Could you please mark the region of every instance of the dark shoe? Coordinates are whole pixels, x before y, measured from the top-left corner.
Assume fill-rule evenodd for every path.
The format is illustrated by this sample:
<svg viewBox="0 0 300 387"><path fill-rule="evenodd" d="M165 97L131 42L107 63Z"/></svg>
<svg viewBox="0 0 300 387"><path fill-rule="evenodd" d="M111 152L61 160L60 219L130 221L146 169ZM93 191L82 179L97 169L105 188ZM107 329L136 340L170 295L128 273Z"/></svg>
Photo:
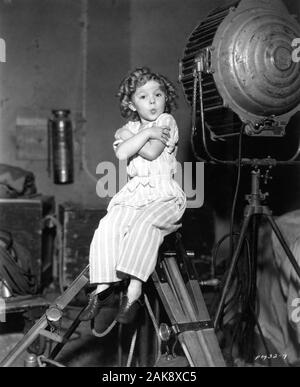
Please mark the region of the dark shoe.
<svg viewBox="0 0 300 387"><path fill-rule="evenodd" d="M130 323L136 318L138 311L143 304L142 303L142 297L141 297L135 301L130 303L127 296L126 295L122 297L121 305L116 319L116 321L117 321L122 324L128 324Z"/></svg>
<svg viewBox="0 0 300 387"><path fill-rule="evenodd" d="M106 305L112 300L114 296L114 292L112 286L99 294L90 293L89 297L89 301L87 306L82 313L80 317L81 322L82 321L87 321L91 320L96 317L99 312L101 307Z"/></svg>

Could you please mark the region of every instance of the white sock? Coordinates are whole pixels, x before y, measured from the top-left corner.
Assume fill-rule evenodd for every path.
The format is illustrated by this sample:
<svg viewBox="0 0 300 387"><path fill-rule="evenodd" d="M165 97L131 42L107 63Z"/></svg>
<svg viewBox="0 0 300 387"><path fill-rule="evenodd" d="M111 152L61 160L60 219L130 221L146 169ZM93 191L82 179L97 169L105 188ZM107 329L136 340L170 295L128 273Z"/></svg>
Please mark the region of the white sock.
<svg viewBox="0 0 300 387"><path fill-rule="evenodd" d="M127 292L128 301L130 302L134 302L135 301L141 296L142 292L142 287L140 286L129 286Z"/></svg>
<svg viewBox="0 0 300 387"><path fill-rule="evenodd" d="M110 287L111 284L103 283L105 284L98 284L96 289L95 289L93 293L96 295L97 294L99 294Z"/></svg>

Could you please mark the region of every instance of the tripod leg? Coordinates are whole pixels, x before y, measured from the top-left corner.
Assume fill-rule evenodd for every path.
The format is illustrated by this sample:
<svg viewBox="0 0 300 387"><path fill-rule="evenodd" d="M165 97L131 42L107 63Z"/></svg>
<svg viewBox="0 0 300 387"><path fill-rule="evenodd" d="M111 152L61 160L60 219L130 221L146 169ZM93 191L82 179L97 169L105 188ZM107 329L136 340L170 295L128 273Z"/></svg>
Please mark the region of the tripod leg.
<svg viewBox="0 0 300 387"><path fill-rule="evenodd" d="M255 317L256 309L256 301L257 265L258 244L259 226L259 222L261 215L255 214L252 218L252 230L250 242L251 249L250 252L249 261L247 262L249 277L248 297L248 301L242 307L242 313L247 316L245 324L245 328L243 336L242 341L240 352L247 363L253 363L255 355L255 337L256 315Z"/></svg>
<svg viewBox="0 0 300 387"><path fill-rule="evenodd" d="M294 256L286 242L277 224L272 216L273 215L267 214L267 218L272 227L272 228L276 235L290 262L294 268L300 280L300 268Z"/></svg>
<svg viewBox="0 0 300 387"><path fill-rule="evenodd" d="M232 260L229 268L224 287L223 288L221 297L216 314L214 324L215 329L217 328L222 312L223 312L226 296L229 289L235 268L241 251L243 246L247 231L250 220L253 214L253 210L251 208L250 210L245 216L242 227L241 232L236 249L232 258Z"/></svg>

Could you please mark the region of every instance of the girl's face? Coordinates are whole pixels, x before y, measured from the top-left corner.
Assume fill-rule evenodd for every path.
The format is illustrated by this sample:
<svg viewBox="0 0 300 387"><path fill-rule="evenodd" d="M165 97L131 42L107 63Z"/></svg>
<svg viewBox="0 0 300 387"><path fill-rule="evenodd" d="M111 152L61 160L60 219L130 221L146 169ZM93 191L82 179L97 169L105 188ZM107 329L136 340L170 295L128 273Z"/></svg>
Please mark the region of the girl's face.
<svg viewBox="0 0 300 387"><path fill-rule="evenodd" d="M139 116L142 123L145 123L155 121L165 110L166 96L158 82L153 80L150 80L140 87L138 87L132 97L131 102L129 105L130 109L137 112Z"/></svg>

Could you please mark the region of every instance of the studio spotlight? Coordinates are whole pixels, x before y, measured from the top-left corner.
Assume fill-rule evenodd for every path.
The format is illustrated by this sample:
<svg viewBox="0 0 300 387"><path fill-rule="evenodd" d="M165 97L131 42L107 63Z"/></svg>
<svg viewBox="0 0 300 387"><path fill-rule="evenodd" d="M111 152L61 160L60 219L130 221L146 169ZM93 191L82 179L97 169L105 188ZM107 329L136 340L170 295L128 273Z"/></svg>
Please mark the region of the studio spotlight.
<svg viewBox="0 0 300 387"><path fill-rule="evenodd" d="M291 117L300 109L300 62L295 60L293 42L300 37L300 26L280 0L241 0L224 7L213 10L194 30L190 36L184 50L184 55L180 63L180 78L187 101L194 107L195 113L198 117L203 113L206 130L209 131L212 139L222 139L238 134L242 124L244 129L243 133L250 136L280 137L284 135L286 127ZM195 78L200 77L201 89L196 86Z"/></svg>

